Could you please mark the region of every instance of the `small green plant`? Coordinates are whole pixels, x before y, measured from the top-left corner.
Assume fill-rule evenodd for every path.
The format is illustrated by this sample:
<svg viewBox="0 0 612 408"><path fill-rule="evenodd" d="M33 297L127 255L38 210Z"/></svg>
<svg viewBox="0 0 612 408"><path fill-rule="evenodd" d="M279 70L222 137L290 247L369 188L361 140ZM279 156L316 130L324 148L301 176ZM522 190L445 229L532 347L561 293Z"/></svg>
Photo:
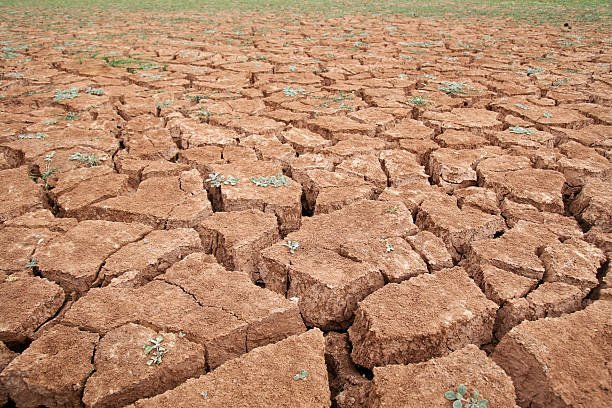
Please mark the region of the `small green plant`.
<svg viewBox="0 0 612 408"><path fill-rule="evenodd" d="M526 71L527 75L532 75L537 73L545 71L544 70L544 68L528 68Z"/></svg>
<svg viewBox="0 0 612 408"><path fill-rule="evenodd" d="M301 371L292 378L297 381L299 380L306 381L308 374L308 373L306 370L302 369L299 370Z"/></svg>
<svg viewBox="0 0 612 408"><path fill-rule="evenodd" d="M286 87L283 90L283 94L284 92L285 96L290 96L305 95L306 93L306 91L302 88L296 88Z"/></svg>
<svg viewBox="0 0 612 408"><path fill-rule="evenodd" d="M526 134L530 135L534 133L534 130L532 129L528 129L518 126L512 126L514 127L510 127L509 130L511 133L522 134Z"/></svg>
<svg viewBox="0 0 612 408"><path fill-rule="evenodd" d="M147 361L147 365L158 364L158 365L162 363L162 357L167 351L161 344L163 340L164 340L162 336L158 336L154 339L149 340L149 343L144 344L144 353L149 356L152 352L151 358Z"/></svg>
<svg viewBox="0 0 612 408"><path fill-rule="evenodd" d="M209 118L214 115L214 114L200 107L196 113L196 115L200 116L201 117Z"/></svg>
<svg viewBox="0 0 612 408"><path fill-rule="evenodd" d="M68 121L73 121L77 119L79 117L79 113L73 112L68 112L68 113L60 119Z"/></svg>
<svg viewBox="0 0 612 408"><path fill-rule="evenodd" d="M240 178L232 177L233 176L228 176L226 180L224 182L225 185L230 185L234 186L238 184L240 180Z"/></svg>
<svg viewBox="0 0 612 408"><path fill-rule="evenodd" d="M37 266L37 262L35 257L33 258L31 258L31 259L25 266L26 269L32 269L36 267Z"/></svg>
<svg viewBox="0 0 612 408"><path fill-rule="evenodd" d="M163 76L163 74L156 75L144 73L140 73L139 75L144 78L159 79L161 79ZM131 68L127 68L128 72ZM134 72L131 73L135 73L135 70Z"/></svg>
<svg viewBox="0 0 612 408"><path fill-rule="evenodd" d="M58 90L54 92L55 95L53 99L54 102L60 102L66 99L73 99L79 96L79 92L78 94L79 89L76 87L66 90Z"/></svg>
<svg viewBox="0 0 612 408"><path fill-rule="evenodd" d="M228 175L227 179L219 172L213 174L209 174L209 177L204 181L209 182L211 182L211 186L214 187L220 187L222 183L225 185L230 185L234 186L238 184L240 180L240 178L233 177Z"/></svg>
<svg viewBox="0 0 612 408"><path fill-rule="evenodd" d="M385 249L386 253L392 252L395 249L393 244L390 244L386 238L381 238L380 241L385 243Z"/></svg>
<svg viewBox="0 0 612 408"><path fill-rule="evenodd" d="M288 240L287 242L282 244L283 245L288 247L291 254L294 254L295 250L299 247L299 243L296 241L292 241Z"/></svg>
<svg viewBox="0 0 612 408"><path fill-rule="evenodd" d="M149 63L143 62L145 63L139 63L137 69L142 70L150 70L159 68L159 65L158 65L154 63Z"/></svg>
<svg viewBox="0 0 612 408"><path fill-rule="evenodd" d="M86 89L86 93L88 94L100 96L105 94L102 88L95 88L89 87Z"/></svg>
<svg viewBox="0 0 612 408"><path fill-rule="evenodd" d="M13 59L16 57L20 56L21 54L10 51L5 51L6 46L3 50L1 57L4 59Z"/></svg>
<svg viewBox="0 0 612 408"><path fill-rule="evenodd" d="M440 81L441 85L437 87L439 88L438 89L449 95L458 94L468 94L465 90L466 86L463 83L444 81Z"/></svg>
<svg viewBox="0 0 612 408"><path fill-rule="evenodd" d="M266 187L270 186L273 187L279 187L287 185L291 185L289 179L280 172L277 176L261 177L255 178L257 177L251 177L251 181L257 186Z"/></svg>
<svg viewBox="0 0 612 408"><path fill-rule="evenodd" d="M39 132L35 134L19 134L18 137L20 139L37 139L44 140L46 137L47 136L43 133Z"/></svg>
<svg viewBox="0 0 612 408"><path fill-rule="evenodd" d="M197 94L199 95L187 95L185 96L197 103L199 103L201 100L210 98L210 96L206 95L201 95Z"/></svg>
<svg viewBox="0 0 612 408"><path fill-rule="evenodd" d="M555 87L567 84L568 82L569 84L569 79L565 78L561 78L563 79L559 79L552 82L551 86Z"/></svg>
<svg viewBox="0 0 612 408"><path fill-rule="evenodd" d="M399 44L403 46L410 47L423 47L427 48L432 46L433 45L439 45L430 41L425 42L423 41L419 41L417 42L400 42Z"/></svg>
<svg viewBox="0 0 612 408"><path fill-rule="evenodd" d="M31 96L44 93L46 91L42 90L38 90L36 91L28 91L28 92L23 95L25 96Z"/></svg>
<svg viewBox="0 0 612 408"><path fill-rule="evenodd" d="M147 61L135 59L130 57L123 59L111 58L107 56L103 58L106 64L110 65L112 67L125 67L126 65L135 64L143 64L147 63Z"/></svg>
<svg viewBox="0 0 612 408"><path fill-rule="evenodd" d="M44 186L45 190L49 190L49 177L59 170L61 167L52 167L52 163L55 153L54 151L45 156L44 160L45 162L45 170L39 174L30 173L29 176L31 179L35 180L39 178L44 181Z"/></svg>
<svg viewBox="0 0 612 408"><path fill-rule="evenodd" d="M40 174L40 178L44 181L44 186L45 190L49 190L50 186L49 185L49 177L59 170L59 167L50 167L49 163L46 167L45 171Z"/></svg>
<svg viewBox="0 0 612 408"><path fill-rule="evenodd" d="M399 206L395 206L390 208L385 209L385 212L388 213L395 213L399 210Z"/></svg>
<svg viewBox="0 0 612 408"><path fill-rule="evenodd" d="M342 102L347 99L352 99L352 96L350 96L342 92L339 92L337 97L330 99L334 102ZM352 93L354 92L353 90Z"/></svg>
<svg viewBox="0 0 612 408"><path fill-rule="evenodd" d="M353 109L351 104L346 104L343 102L340 106L339 108L342 109L344 109L348 111L352 111Z"/></svg>
<svg viewBox="0 0 612 408"><path fill-rule="evenodd" d="M467 387L462 384L458 387L457 392L451 391L453 390L448 391L444 394L445 398L450 401L454 401L452 405L453 408L487 408L488 400L484 399L480 399L480 395L478 391L474 389L471 401L467 395ZM464 401L467 405L463 406ZM463 397L466 395L467 399Z"/></svg>
<svg viewBox="0 0 612 408"><path fill-rule="evenodd" d="M407 103L408 105L416 107L427 107L428 103L432 102L427 98L419 95L417 96L413 96Z"/></svg>
<svg viewBox="0 0 612 408"><path fill-rule="evenodd" d="M78 161L84 164L86 164L92 167L98 166L100 164L99 160L100 159L95 156L95 152L89 155L87 154L83 154L79 152L77 152L72 155L69 158L70 161Z"/></svg>
<svg viewBox="0 0 612 408"><path fill-rule="evenodd" d="M172 102L166 101L162 101L164 102L158 102L156 106L158 110L159 109L162 109L164 107L168 107L172 106Z"/></svg>
<svg viewBox="0 0 612 408"><path fill-rule="evenodd" d="M221 184L224 180L224 176L222 176L220 172L218 172L213 174L209 174L209 177L204 181L209 182L210 182L212 187L220 187Z"/></svg>

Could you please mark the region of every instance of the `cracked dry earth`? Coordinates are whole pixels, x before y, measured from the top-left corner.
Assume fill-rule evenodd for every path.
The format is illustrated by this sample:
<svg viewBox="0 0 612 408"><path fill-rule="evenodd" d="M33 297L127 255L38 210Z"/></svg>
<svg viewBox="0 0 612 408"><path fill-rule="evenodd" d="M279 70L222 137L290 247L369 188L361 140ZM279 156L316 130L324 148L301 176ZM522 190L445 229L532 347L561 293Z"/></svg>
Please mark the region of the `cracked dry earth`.
<svg viewBox="0 0 612 408"><path fill-rule="evenodd" d="M612 252L612 87L610 33L592 28L527 27L511 21L440 22L399 17L348 17L328 20L304 19L291 24L277 16L219 14L192 16L184 25L177 16L131 15L109 21L94 13L87 24L62 14L54 16L62 31L33 15L2 27L0 146L0 405L23 407L282 407L385 407L450 406L443 393L462 384L478 389L492 407L605 407L612 398L612 342L610 256ZM166 351L159 364L149 362L142 346L161 335ZM245 17L254 24L239 27Z"/></svg>

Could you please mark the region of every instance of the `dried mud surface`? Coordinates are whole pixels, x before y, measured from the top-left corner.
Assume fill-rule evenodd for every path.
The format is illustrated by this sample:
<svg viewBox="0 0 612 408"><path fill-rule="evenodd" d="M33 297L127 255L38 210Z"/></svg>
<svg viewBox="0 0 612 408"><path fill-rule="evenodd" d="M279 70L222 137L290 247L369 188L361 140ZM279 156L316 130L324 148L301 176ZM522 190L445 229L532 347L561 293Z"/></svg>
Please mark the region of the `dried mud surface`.
<svg viewBox="0 0 612 408"><path fill-rule="evenodd" d="M421 406L419 400L450 407L443 393L464 384L501 407L603 407L612 397L609 363L612 357L610 258L612 251L612 35L607 26L526 26L512 20L449 21L392 16L292 19L270 14L127 14L111 21L96 12L86 18L35 12L0 25L0 244L0 405L10 407L162 407L225 406L376 407Z"/></svg>

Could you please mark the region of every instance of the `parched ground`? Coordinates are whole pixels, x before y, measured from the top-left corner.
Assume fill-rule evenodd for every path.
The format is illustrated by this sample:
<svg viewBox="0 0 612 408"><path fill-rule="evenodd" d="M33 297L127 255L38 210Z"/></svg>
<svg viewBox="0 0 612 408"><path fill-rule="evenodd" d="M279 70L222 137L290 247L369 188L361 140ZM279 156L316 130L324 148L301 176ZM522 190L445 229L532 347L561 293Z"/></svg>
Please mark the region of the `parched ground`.
<svg viewBox="0 0 612 408"><path fill-rule="evenodd" d="M609 6L563 9L565 5L501 9L447 2L425 8L383 8L347 2L305 11L248 10L241 1L234 10L145 10L1 8L0 43L0 407L394 407L453 407L453 397L487 399L489 407L605 407L612 398L612 277L612 35Z"/></svg>

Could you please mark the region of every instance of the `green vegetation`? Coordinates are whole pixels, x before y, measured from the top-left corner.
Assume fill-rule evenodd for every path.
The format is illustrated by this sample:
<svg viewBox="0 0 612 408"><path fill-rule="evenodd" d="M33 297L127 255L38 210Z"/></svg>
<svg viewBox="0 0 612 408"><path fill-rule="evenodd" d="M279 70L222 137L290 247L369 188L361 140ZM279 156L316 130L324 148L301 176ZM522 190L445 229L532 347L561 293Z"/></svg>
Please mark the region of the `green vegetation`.
<svg viewBox="0 0 612 408"><path fill-rule="evenodd" d="M240 180L240 178L229 176L226 178L219 172L213 174L209 174L209 177L204 181L210 182L212 187L220 187L221 184L234 186L238 184Z"/></svg>
<svg viewBox="0 0 612 408"><path fill-rule="evenodd" d="M306 380L308 373L306 370L302 369L299 370L301 371L292 378L297 381L298 380L306 381Z"/></svg>
<svg viewBox="0 0 612 408"><path fill-rule="evenodd" d="M165 64L161 65L152 60L146 59L141 59L129 57L125 58L117 58L106 56L102 58L104 62L108 65L112 67L121 68L126 68L126 71L130 73L136 73L137 70L147 71L155 69L159 69L162 71L166 71L167 67ZM152 77L161 78L161 76L155 76L141 73L140 75L143 77Z"/></svg>
<svg viewBox="0 0 612 408"><path fill-rule="evenodd" d="M452 405L453 408L487 408L488 400L484 399L480 399L480 394L475 388L471 400L467 394L467 387L461 383L458 388L457 392L450 390L445 393L445 398L450 401L454 401ZM464 401L467 405L463 406ZM467 399L463 397L466 395Z"/></svg>
<svg viewBox="0 0 612 408"><path fill-rule="evenodd" d="M25 266L26 269L32 269L36 267L37 266L37 262L35 257L33 257Z"/></svg>
<svg viewBox="0 0 612 408"><path fill-rule="evenodd" d="M37 139L44 140L46 137L47 136L43 133L39 132L35 134L19 134L18 137L20 139Z"/></svg>
<svg viewBox="0 0 612 408"><path fill-rule="evenodd" d="M165 107L170 107L172 106L172 102L168 101L164 101L162 102L158 102L156 106L158 108L156 109L161 109Z"/></svg>
<svg viewBox="0 0 612 408"><path fill-rule="evenodd" d="M529 135L534 133L534 130L532 129L528 129L518 126L512 126L514 127L510 127L509 130L511 133L522 134L527 134Z"/></svg>
<svg viewBox="0 0 612 408"><path fill-rule="evenodd" d="M215 0L0 0L0 5L14 7L22 10L26 7L46 8L87 9L116 10L127 11L136 10L159 11L199 11L214 12L222 10L251 11L285 13L296 12L309 13L332 17L350 14L399 14L417 17L466 18L472 17L481 18L503 17L515 19L525 23L537 23L574 21L603 22L612 15L612 4L606 0L497 0L493 2L489 0L433 0L429 1L413 0L374 0L366 2L354 0L337 1L333 0L236 0L229 1Z"/></svg>
<svg viewBox="0 0 612 408"><path fill-rule="evenodd" d="M552 82L551 86L554 87L555 87L567 84L569 81L569 79L565 78L561 78L563 79L559 79Z"/></svg>
<svg viewBox="0 0 612 408"><path fill-rule="evenodd" d="M292 241L288 240L287 242L282 244L283 245L288 247L290 251L291 254L294 254L295 250L299 247L299 243L296 241Z"/></svg>
<svg viewBox="0 0 612 408"><path fill-rule="evenodd" d="M127 65L134 64L143 64L148 62L149 61L135 59L133 58L118 58L104 57L103 59L109 66L114 67L126 67Z"/></svg>
<svg viewBox="0 0 612 408"><path fill-rule="evenodd" d="M408 105L415 107L424 107L426 108L427 106L431 101L427 98L423 96L417 95L419 96L414 96L410 99L407 102Z"/></svg>
<svg viewBox="0 0 612 408"><path fill-rule="evenodd" d="M285 87L283 90L283 91L286 96L290 96L305 95L306 93L306 91L302 88L297 88Z"/></svg>
<svg viewBox="0 0 612 408"><path fill-rule="evenodd" d="M542 72L545 70L542 68L536 67L538 68L528 68L526 71L527 75L532 75L537 73Z"/></svg>
<svg viewBox="0 0 612 408"><path fill-rule="evenodd" d="M255 177L251 177L251 181L257 186L264 187L281 187L286 185L290 185L289 179L280 172L277 176L273 176L263 177L261 176L257 178Z"/></svg>
<svg viewBox="0 0 612 408"><path fill-rule="evenodd" d="M86 93L88 94L100 96L104 94L104 92L102 88L97 88L89 87L86 89Z"/></svg>
<svg viewBox="0 0 612 408"><path fill-rule="evenodd" d="M198 116L206 119L209 118L214 115L214 114L206 110L201 107L199 107L197 111L194 113Z"/></svg>
<svg viewBox="0 0 612 408"><path fill-rule="evenodd" d="M465 90L466 86L463 83L444 81L440 81L441 85L437 87L439 88L438 89L449 95L458 94L467 94L467 91Z"/></svg>
<svg viewBox="0 0 612 408"><path fill-rule="evenodd" d="M79 89L77 87L65 90L59 90L54 92L55 97L54 95L53 101L56 102L60 102L66 99L73 99L79 96L79 92L78 94Z"/></svg>
<svg viewBox="0 0 612 408"><path fill-rule="evenodd" d="M147 361L147 365L157 364L161 364L163 355L168 351L160 344L164 340L162 336L158 336L154 339L149 340L149 343L145 344L143 348L146 355L150 355L149 361Z"/></svg>
<svg viewBox="0 0 612 408"><path fill-rule="evenodd" d="M395 249L393 244L389 243L387 238L381 238L380 241L385 243L385 252L388 253L394 251Z"/></svg>
<svg viewBox="0 0 612 408"><path fill-rule="evenodd" d="M50 187L49 184L49 178L61 168L59 167L53 167L52 162L55 154L55 150L45 156L44 160L45 162L45 167L44 171L38 173L30 172L28 177L33 180L41 179L44 183L44 189L48 191Z"/></svg>
<svg viewBox="0 0 612 408"><path fill-rule="evenodd" d="M69 158L70 161L78 161L91 167L97 166L101 163L99 163L99 159L95 156L95 152L90 155L84 154L77 152L72 155Z"/></svg>
<svg viewBox="0 0 612 408"><path fill-rule="evenodd" d="M206 95L190 95L186 94L185 96L190 99L196 102L197 103L199 103L201 100L210 98L210 96Z"/></svg>
<svg viewBox="0 0 612 408"><path fill-rule="evenodd" d="M79 113L73 112L69 112L65 115L60 118L63 120L69 121L73 121L75 120L79 117Z"/></svg>

